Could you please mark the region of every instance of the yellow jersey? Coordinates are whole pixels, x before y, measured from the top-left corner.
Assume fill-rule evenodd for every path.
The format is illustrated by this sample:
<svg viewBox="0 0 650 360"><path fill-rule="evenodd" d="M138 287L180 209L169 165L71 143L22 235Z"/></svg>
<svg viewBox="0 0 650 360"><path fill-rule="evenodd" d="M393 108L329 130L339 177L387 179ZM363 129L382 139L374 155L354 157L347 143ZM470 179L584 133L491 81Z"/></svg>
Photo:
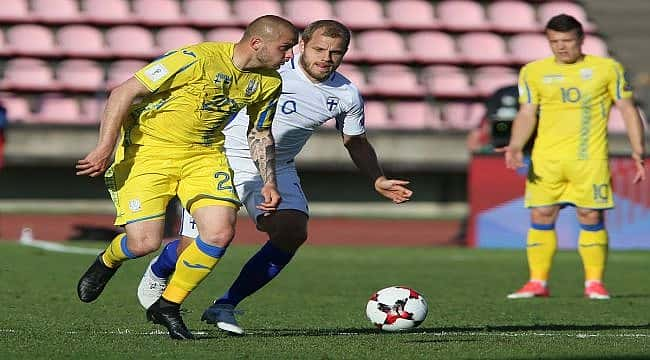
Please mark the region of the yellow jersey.
<svg viewBox="0 0 650 360"><path fill-rule="evenodd" d="M237 68L232 61L234 44L230 43L207 42L170 51L138 71L133 75L152 92L130 108L128 118L123 125L124 145L133 144L175 147L196 144L208 146L221 146L225 140L221 131L225 126L242 108L247 107L251 125L261 129L270 127L281 91L281 78L275 70L243 71Z"/></svg>
<svg viewBox="0 0 650 360"><path fill-rule="evenodd" d="M622 66L613 59L589 55L585 55L582 61L572 64L557 64L553 56L529 63L521 69L519 77L519 100L521 104L539 104L537 136L534 145L532 154L533 158L558 160L608 159L607 124L610 109L614 101L632 97L632 89Z"/></svg>

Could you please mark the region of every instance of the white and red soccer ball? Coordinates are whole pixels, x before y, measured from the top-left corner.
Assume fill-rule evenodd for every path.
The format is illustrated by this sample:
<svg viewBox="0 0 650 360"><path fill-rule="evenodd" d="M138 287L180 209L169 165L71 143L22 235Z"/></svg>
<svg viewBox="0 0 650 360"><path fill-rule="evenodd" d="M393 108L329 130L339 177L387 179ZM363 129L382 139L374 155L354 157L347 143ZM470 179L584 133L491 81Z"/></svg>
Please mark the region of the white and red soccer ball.
<svg viewBox="0 0 650 360"><path fill-rule="evenodd" d="M428 311L428 307L426 301L423 296L416 291L410 288L402 286L392 286L380 290L373 294L368 301L366 308L366 314L369 320L377 327L382 330L389 331L399 331L414 328L424 321Z"/></svg>

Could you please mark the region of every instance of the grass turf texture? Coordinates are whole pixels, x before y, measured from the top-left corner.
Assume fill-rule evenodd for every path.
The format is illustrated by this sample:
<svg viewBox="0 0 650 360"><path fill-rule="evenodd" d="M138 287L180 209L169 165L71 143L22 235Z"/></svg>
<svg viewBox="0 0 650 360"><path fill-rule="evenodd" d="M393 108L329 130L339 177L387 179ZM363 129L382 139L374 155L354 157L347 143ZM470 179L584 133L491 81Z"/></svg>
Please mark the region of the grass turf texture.
<svg viewBox="0 0 650 360"><path fill-rule="evenodd" d="M163 359L179 358L324 359L641 359L650 357L650 311L649 252L613 252L610 256L607 283L614 297L609 301L589 301L582 297L582 272L577 252L561 252L556 256L551 285L552 298L508 301L505 296L523 283L526 276L524 251L439 248L304 247L278 279L239 306L247 312L238 319L249 334L243 337L232 337L200 321L201 313L233 280L242 264L257 248L250 246L232 246L214 272L187 300L184 318L189 328L200 336L198 341L179 342L169 339L162 327L147 322L135 296L136 286L149 258L131 261L121 268L98 300L91 304L83 304L76 297L76 282L93 260L92 256L49 252L0 241L2 260L0 264L0 305L0 358L34 359L38 358ZM429 315L423 324L409 333L380 333L365 319L365 302L372 292L390 285L408 285L423 293L429 304Z"/></svg>

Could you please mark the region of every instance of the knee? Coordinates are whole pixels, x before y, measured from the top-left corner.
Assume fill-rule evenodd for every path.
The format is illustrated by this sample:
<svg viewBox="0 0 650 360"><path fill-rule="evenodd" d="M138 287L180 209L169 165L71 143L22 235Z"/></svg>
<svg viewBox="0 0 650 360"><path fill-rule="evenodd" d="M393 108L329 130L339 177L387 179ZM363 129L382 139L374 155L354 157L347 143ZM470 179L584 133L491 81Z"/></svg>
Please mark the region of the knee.
<svg viewBox="0 0 650 360"><path fill-rule="evenodd" d="M553 224L556 218L557 212L554 208L546 207L540 208L535 208L531 210L531 219L533 223L538 224Z"/></svg>
<svg viewBox="0 0 650 360"><path fill-rule="evenodd" d="M227 227L229 226L210 230L200 234L201 240L206 243L210 245L222 247L227 247L230 243L234 237L235 233L234 227Z"/></svg>
<svg viewBox="0 0 650 360"><path fill-rule="evenodd" d="M269 232L270 241L276 246L286 251L295 252L306 240L308 235L306 227L299 224L282 224L273 228L273 232Z"/></svg>
<svg viewBox="0 0 650 360"><path fill-rule="evenodd" d="M130 253L137 257L141 257L154 252L159 249L160 245L160 241L147 237L137 238L134 239L128 238L127 242L127 246Z"/></svg>
<svg viewBox="0 0 650 360"><path fill-rule="evenodd" d="M602 212L598 210L586 209L578 209L577 214L578 219L581 224L588 225L594 225L600 223L602 220Z"/></svg>

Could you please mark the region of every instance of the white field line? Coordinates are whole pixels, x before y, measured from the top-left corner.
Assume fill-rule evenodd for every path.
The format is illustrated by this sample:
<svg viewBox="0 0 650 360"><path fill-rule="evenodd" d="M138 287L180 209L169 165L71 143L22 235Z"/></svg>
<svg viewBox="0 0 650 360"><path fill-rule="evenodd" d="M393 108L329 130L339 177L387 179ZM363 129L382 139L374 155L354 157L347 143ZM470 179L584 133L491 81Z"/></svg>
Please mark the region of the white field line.
<svg viewBox="0 0 650 360"><path fill-rule="evenodd" d="M81 247L65 245L57 243L45 241L37 240L33 239L31 233L31 229L23 229L19 242L21 245L39 248L48 251L67 253L82 254L96 255L100 253L103 249Z"/></svg>
<svg viewBox="0 0 650 360"><path fill-rule="evenodd" d="M519 333L509 332L491 332L422 332L400 333L403 335L417 335L447 337L466 337L470 336L479 337L565 337L581 339L594 338L650 338L650 334L638 333L600 334L590 333L565 334L559 333L523 332ZM143 331L136 331L128 329L119 329L108 331L65 331L64 334L71 335L87 334L104 335L152 335L156 336L169 334L165 331L161 330ZM368 335L372 335L367 333L345 332L325 332L328 336L337 335L341 336ZM0 333L20 334L22 331L11 329L0 329ZM246 333L251 336L269 334L265 331L249 332ZM196 335L208 335L207 331L192 331ZM301 331L297 331L292 335L297 336L301 335ZM309 330L304 333L310 333Z"/></svg>

